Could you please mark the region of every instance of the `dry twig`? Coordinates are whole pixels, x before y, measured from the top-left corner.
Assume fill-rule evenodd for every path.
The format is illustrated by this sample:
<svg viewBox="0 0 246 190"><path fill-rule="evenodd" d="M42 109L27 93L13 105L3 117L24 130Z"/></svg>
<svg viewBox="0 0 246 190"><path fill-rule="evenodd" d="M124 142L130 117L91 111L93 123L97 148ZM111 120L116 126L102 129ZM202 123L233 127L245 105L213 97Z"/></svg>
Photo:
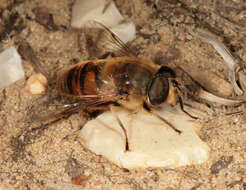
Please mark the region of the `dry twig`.
<svg viewBox="0 0 246 190"><path fill-rule="evenodd" d="M225 63L228 67L230 69L229 78L230 81L233 86L234 90L237 95L242 95L243 93L243 92L238 85L236 81L236 73L238 70L239 66L234 59L229 51L222 42L219 41L215 35L207 31L201 29L197 29L194 33L193 31L193 36L194 36L202 40L203 41L211 44L221 56L224 59ZM246 85L246 80L245 83Z"/></svg>

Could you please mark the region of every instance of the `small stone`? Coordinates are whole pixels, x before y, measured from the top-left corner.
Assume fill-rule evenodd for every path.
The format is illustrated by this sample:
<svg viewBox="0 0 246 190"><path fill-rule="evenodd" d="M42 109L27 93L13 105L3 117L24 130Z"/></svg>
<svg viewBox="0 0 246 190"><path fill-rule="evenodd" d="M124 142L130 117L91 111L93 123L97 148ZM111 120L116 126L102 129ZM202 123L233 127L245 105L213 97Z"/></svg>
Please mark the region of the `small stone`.
<svg viewBox="0 0 246 190"><path fill-rule="evenodd" d="M105 6L107 5L107 1L105 0L99 0L101 1L95 0L86 1L84 0L76 0L73 6L72 11L72 15L71 26L76 28L80 28L90 20L94 20L102 23L108 27L111 27L116 25L123 21L123 17L120 13L114 3L113 0L105 10Z"/></svg>
<svg viewBox="0 0 246 190"><path fill-rule="evenodd" d="M121 40L122 42L126 43L132 41L134 38L135 40L136 31L135 26L133 22L130 22L122 24L116 26L112 28L111 27L112 32L116 34Z"/></svg>
<svg viewBox="0 0 246 190"><path fill-rule="evenodd" d="M32 11L34 11L35 17L36 22L37 22L41 25L45 27L47 29L52 30L56 30L57 28L57 27L54 22L53 17L53 15L49 13L48 9L45 7L37 7Z"/></svg>
<svg viewBox="0 0 246 190"><path fill-rule="evenodd" d="M187 40L192 40L193 36L189 34L187 34L186 37Z"/></svg>
<svg viewBox="0 0 246 190"><path fill-rule="evenodd" d="M1 71L0 78L0 89L6 87L11 84L19 80L24 77L24 73L21 62L21 58L16 49L17 48L12 47L4 51L0 54L0 73Z"/></svg>
<svg viewBox="0 0 246 190"><path fill-rule="evenodd" d="M90 176L87 176L82 174L78 176L77 176L73 178L72 177L72 182L77 185L81 185L82 186L86 184L86 183L90 178Z"/></svg>
<svg viewBox="0 0 246 190"><path fill-rule="evenodd" d="M187 36L185 32L183 31L181 32L180 32L178 37L179 39L180 40L184 42L185 42L187 38L185 37Z"/></svg>
<svg viewBox="0 0 246 190"><path fill-rule="evenodd" d="M83 28L83 26L92 27L90 28L96 27L95 25L87 26L88 22L92 21L96 21L100 23L101 23L107 27L114 33L125 43L132 41L135 37L136 30L135 28L135 24L132 22L125 23L121 24L124 19L115 5L116 4L112 1L108 5L106 0L99 0L101 1L95 0L86 1L82 0L76 0L73 6L72 13L72 15L71 26L75 28Z"/></svg>
<svg viewBox="0 0 246 190"><path fill-rule="evenodd" d="M33 95L43 94L45 92L47 84L47 80L45 76L40 73L36 74L35 74L30 77L27 82L26 87L27 91L31 92L29 93Z"/></svg>
<svg viewBox="0 0 246 190"><path fill-rule="evenodd" d="M220 170L221 170L228 167L230 165L233 160L233 156L222 156L219 160L212 164L211 168L210 169L210 170L212 174L216 174L220 172Z"/></svg>

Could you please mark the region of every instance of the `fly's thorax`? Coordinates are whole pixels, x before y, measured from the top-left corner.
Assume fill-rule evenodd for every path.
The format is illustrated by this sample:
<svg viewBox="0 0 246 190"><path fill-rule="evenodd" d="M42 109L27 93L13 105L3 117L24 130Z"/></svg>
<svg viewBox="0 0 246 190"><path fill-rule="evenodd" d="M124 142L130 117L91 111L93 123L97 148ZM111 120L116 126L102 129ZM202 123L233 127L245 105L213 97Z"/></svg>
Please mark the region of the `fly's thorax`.
<svg viewBox="0 0 246 190"><path fill-rule="evenodd" d="M129 59L131 60L126 59L126 60L123 59L118 62L114 64L108 65L106 74L107 73L113 78L115 86L127 92L132 90L132 94L135 94L145 96L147 93L148 86L150 81L155 73L155 69L152 68L147 65L139 63L137 59L133 60Z"/></svg>

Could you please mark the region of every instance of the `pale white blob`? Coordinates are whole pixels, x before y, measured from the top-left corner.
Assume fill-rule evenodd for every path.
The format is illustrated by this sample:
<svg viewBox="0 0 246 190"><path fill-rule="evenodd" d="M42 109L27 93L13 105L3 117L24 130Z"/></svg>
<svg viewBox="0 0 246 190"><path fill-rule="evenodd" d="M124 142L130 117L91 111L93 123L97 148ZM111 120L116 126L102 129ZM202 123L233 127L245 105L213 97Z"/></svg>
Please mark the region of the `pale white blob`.
<svg viewBox="0 0 246 190"><path fill-rule="evenodd" d="M106 0L76 0L73 6L72 11L72 15L71 26L75 28L80 28L90 20L94 20L102 23L108 27L111 27L116 25L120 23L123 19L122 15L120 13L115 5L116 4L112 1L107 9L106 9L104 13L103 10L107 2Z"/></svg>
<svg viewBox="0 0 246 190"><path fill-rule="evenodd" d="M135 26L133 22L123 23L122 25L122 22L124 19L122 15L120 13L115 5L114 1L113 0L107 8L106 9L104 13L103 11L105 6L107 2L106 0L76 0L73 6L72 11L72 15L71 26L75 28L83 28L85 25L93 28L98 26L94 25L88 25L88 22L92 21L96 21L101 23L110 29L125 43L132 41L135 37L136 31Z"/></svg>
<svg viewBox="0 0 246 190"><path fill-rule="evenodd" d="M136 32L134 23L132 22L127 22L129 23L125 23L123 24L117 25L111 28L111 31L114 33L125 43L129 42L135 39Z"/></svg>
<svg viewBox="0 0 246 190"><path fill-rule="evenodd" d="M196 132L198 131L200 127L197 122L192 121L191 118L186 115L177 108L166 106L156 112L161 115L170 122L177 128L183 132L179 135L164 123L154 116L140 112L133 114L123 110L119 110L116 112L127 130L129 141L130 151L125 152L125 139L122 131L113 115L109 112L105 112L95 119L90 121L86 124L81 132L81 138L83 138L85 146L98 155L102 155L120 167L129 168L166 167L173 168L186 165L205 163L209 156L209 146L199 138Z"/></svg>
<svg viewBox="0 0 246 190"><path fill-rule="evenodd" d="M23 71L21 58L20 56L14 47L12 47L4 51L0 54L0 89L6 87L11 84L19 80L24 77L24 71Z"/></svg>

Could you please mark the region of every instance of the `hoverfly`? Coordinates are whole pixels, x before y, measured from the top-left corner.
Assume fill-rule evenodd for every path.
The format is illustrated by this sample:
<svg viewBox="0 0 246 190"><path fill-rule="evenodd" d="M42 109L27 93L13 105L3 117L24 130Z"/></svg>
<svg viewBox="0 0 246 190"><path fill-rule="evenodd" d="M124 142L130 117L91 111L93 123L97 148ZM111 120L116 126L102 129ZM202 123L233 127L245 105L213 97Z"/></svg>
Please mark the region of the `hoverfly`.
<svg viewBox="0 0 246 190"><path fill-rule="evenodd" d="M174 71L170 68L166 66L160 66L149 60L138 58L136 54L113 33L112 31L102 24L95 21L92 22L101 30L101 37L107 40L97 44L97 47L93 46L96 49L112 47L120 52L120 57L116 57L105 59L99 59L83 61L69 67L58 76L57 81L57 88L60 93L68 97L75 99L75 103L69 105L58 113L52 115L60 118L69 116L73 113L77 112L81 110L88 112L103 110L110 110L117 120L125 135L125 150L129 151L129 144L126 130L121 121L114 110L114 106L120 106L130 111L144 110L153 115L154 115L167 124L175 132L180 134L182 132L176 128L164 118L152 110L164 103L174 105L180 103L181 110L191 117L195 118L183 109L183 105L181 97L181 91ZM91 46L91 37L87 38Z"/></svg>

